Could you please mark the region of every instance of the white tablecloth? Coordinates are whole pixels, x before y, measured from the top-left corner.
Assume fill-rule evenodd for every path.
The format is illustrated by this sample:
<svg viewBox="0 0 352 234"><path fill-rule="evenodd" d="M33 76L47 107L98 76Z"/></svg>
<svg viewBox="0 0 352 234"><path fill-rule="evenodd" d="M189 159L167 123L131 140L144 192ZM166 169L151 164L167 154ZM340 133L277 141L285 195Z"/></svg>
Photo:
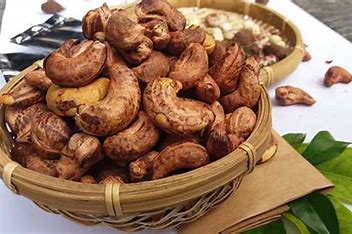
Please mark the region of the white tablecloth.
<svg viewBox="0 0 352 234"><path fill-rule="evenodd" d="M340 65L352 72L352 44L288 0L271 0L269 6L288 17L299 27L313 59L306 63L302 63L296 71L284 80L272 86L269 90L271 97L274 97L274 91L277 86L284 85L294 85L302 88L312 95L318 102L312 107L300 106L281 107L276 105L273 98L273 127L281 134L292 132L303 132L308 134L308 141L320 130L329 130L338 140L352 141L352 109L351 105L352 97L352 84L346 85L340 84L326 89L322 83L325 72L331 65ZM103 226L93 227L86 227L71 222L59 216L46 213L38 208L30 201L20 196L14 195L0 182L0 233L73 233L77 234L100 233L116 233L116 231ZM7 0L0 37L0 52L29 51L29 49L9 43L9 38L35 24L42 22L49 17L40 12L40 4L44 1L34 0L29 1L21 0ZM60 0L66 9L63 15L81 18L87 10L100 6L103 0ZM113 1L109 0L108 3L117 5L121 1L117 0ZM326 64L325 60L333 60L332 64ZM170 233L175 232L171 229Z"/></svg>

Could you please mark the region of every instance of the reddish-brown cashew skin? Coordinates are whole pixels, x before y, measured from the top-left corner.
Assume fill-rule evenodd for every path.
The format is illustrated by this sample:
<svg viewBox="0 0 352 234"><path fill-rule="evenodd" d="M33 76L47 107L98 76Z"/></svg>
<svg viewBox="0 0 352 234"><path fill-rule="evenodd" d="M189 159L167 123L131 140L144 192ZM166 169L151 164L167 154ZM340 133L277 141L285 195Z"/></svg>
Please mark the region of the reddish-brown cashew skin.
<svg viewBox="0 0 352 234"><path fill-rule="evenodd" d="M221 94L224 95L228 94L232 92L237 89L238 78L245 59L245 53L237 44L233 44L227 48L226 52L222 59L218 61L215 65L213 65L209 71L209 73L217 83L221 91Z"/></svg>
<svg viewBox="0 0 352 234"><path fill-rule="evenodd" d="M203 80L197 83L195 88L196 94L197 99L198 99L207 103L210 104L214 103L220 96L220 89L216 82L215 81L210 75L206 75Z"/></svg>
<svg viewBox="0 0 352 234"><path fill-rule="evenodd" d="M214 161L221 158L225 156L231 152L240 145L241 141L237 135L227 133L224 123L220 123L213 128L213 130L210 134L206 143L206 147L208 151L211 156L211 160Z"/></svg>
<svg viewBox="0 0 352 234"><path fill-rule="evenodd" d="M164 21L155 19L142 24L146 29L146 35L153 41L153 45L155 50L162 50L166 48L166 47L169 43L171 37L169 31L167 24Z"/></svg>
<svg viewBox="0 0 352 234"><path fill-rule="evenodd" d="M146 37L144 34L145 30L144 27L138 24L129 18L128 13L124 10L117 10L112 13L109 19L106 26L105 34L107 40L115 49L119 50L128 51L133 50L139 46L145 39Z"/></svg>
<svg viewBox="0 0 352 234"><path fill-rule="evenodd" d="M42 111L47 111L47 106L42 103L38 103L33 105L22 110L17 117L15 121L15 125L14 128L17 132L16 142L24 142L31 143L31 132L32 122L34 117L36 113L38 113Z"/></svg>
<svg viewBox="0 0 352 234"><path fill-rule="evenodd" d="M106 40L104 43L106 47L107 53L107 57L105 62L104 67L101 73L106 76L109 77L112 69L115 64L126 65L126 63L122 58L115 50Z"/></svg>
<svg viewBox="0 0 352 234"><path fill-rule="evenodd" d="M47 111L40 111L34 115L31 125L31 137L34 147L38 149L38 150L42 150L48 153L59 153L64 147L68 141L71 135L71 131L67 123L62 119L58 116L51 112Z"/></svg>
<svg viewBox="0 0 352 234"><path fill-rule="evenodd" d="M135 161L130 163L129 168L130 172L130 176L132 180L132 181L137 182L151 179L153 163L155 158L158 156L159 152L153 151L152 151L139 158Z"/></svg>
<svg viewBox="0 0 352 234"><path fill-rule="evenodd" d="M116 64L111 71L111 80L108 92L104 99L92 105L82 105L79 109L75 117L75 121L79 128L90 135L101 136L105 136L112 135L124 129L133 122L138 113L141 100L141 94L138 80L130 69L123 65Z"/></svg>
<svg viewBox="0 0 352 234"><path fill-rule="evenodd" d="M166 49L167 52L172 55L179 55L192 43L196 43L203 44L204 41L206 37L206 33L203 29L198 26L192 26L192 27L179 31L171 32L170 35L171 37L168 45Z"/></svg>
<svg viewBox="0 0 352 234"><path fill-rule="evenodd" d="M120 52L123 57L128 64L134 66L141 64L144 61L149 57L153 50L153 44L152 40L147 37L145 37L144 41L135 48L136 49L126 51L124 50L120 50Z"/></svg>
<svg viewBox="0 0 352 234"><path fill-rule="evenodd" d="M15 144L11 151L11 159L17 162L24 167L26 167L29 169L39 173L51 176L56 176L57 174L55 167L56 161L58 160L53 160L45 159L46 157L44 152L36 150L33 146L32 144L24 143L15 143Z"/></svg>
<svg viewBox="0 0 352 234"><path fill-rule="evenodd" d="M159 139L160 133L159 129L155 126L151 120L145 113L141 111L138 116L138 120L128 128L114 135L107 138L104 142L104 151L107 155L110 158L120 166L127 166L130 162L134 161L151 150L156 144Z"/></svg>
<svg viewBox="0 0 352 234"><path fill-rule="evenodd" d="M135 12L138 17L139 22L143 22L148 21L154 19L160 19L165 21L169 27L170 31L176 31L183 30L186 25L186 19L182 13L180 12L168 2L163 0L143 0L138 4L137 4L135 8Z"/></svg>
<svg viewBox="0 0 352 234"><path fill-rule="evenodd" d="M227 115L226 117L225 124L226 131L230 134L234 134L236 135L243 141L250 135L254 128L257 120L257 117L253 110L249 108L244 106L237 109L232 113Z"/></svg>
<svg viewBox="0 0 352 234"><path fill-rule="evenodd" d="M68 143L62 151L61 157L57 163L56 168L59 178L76 181L79 181L84 174L94 165L103 159L102 147L101 144L97 138L83 133L75 133L70 139Z"/></svg>
<svg viewBox="0 0 352 234"><path fill-rule="evenodd" d="M193 43L188 46L186 50L183 51L180 57L171 71L169 77L182 83L182 90L188 90L192 88L199 82L203 80L206 75L208 71L208 57L206 52L204 48L201 44Z"/></svg>
<svg viewBox="0 0 352 234"><path fill-rule="evenodd" d="M352 74L350 73L345 69L341 67L337 66L333 66L329 68L325 75L324 81L324 85L327 87L330 87L335 84L340 83L350 83L352 80Z"/></svg>
<svg viewBox="0 0 352 234"><path fill-rule="evenodd" d="M27 107L37 103L42 102L45 98L45 96L43 92L37 88L31 85L27 84L24 85L24 86L17 88L10 92L1 94L0 97L0 103L4 104L9 106L14 105L21 107Z"/></svg>
<svg viewBox="0 0 352 234"><path fill-rule="evenodd" d="M242 67L239 80L238 88L233 92L227 95L220 98L220 102L223 106L226 114L232 112L238 108L242 106L246 106L252 109L256 105L259 99L260 95L260 86L258 78L259 69L259 65L253 57L249 57L246 61L244 66Z"/></svg>
<svg viewBox="0 0 352 234"><path fill-rule="evenodd" d="M150 54L149 58L140 65L136 67L132 68L132 70L140 82L144 83L148 83L156 79L167 76L168 73L170 68L169 63L169 59L164 55L160 52L156 51L154 51Z"/></svg>
<svg viewBox="0 0 352 234"><path fill-rule="evenodd" d="M226 48L221 42L217 41L216 42L213 52L209 55L209 66L213 66L214 65L220 61L221 61L224 56L226 52Z"/></svg>
<svg viewBox="0 0 352 234"><path fill-rule="evenodd" d="M16 136L19 130L17 126L16 127L16 122L17 118L21 115L21 113L24 109L24 108L16 106L7 106L5 109L4 120L5 118L5 123L7 123L11 130Z"/></svg>
<svg viewBox="0 0 352 234"><path fill-rule="evenodd" d="M84 41L80 44L74 44L77 42L67 41L61 48L49 54L44 61L44 69L47 76L54 83L58 85L70 87L79 87L84 86L92 82L100 74L106 59L106 48L103 43L96 41Z"/></svg>
<svg viewBox="0 0 352 234"><path fill-rule="evenodd" d="M96 35L100 33L104 35L106 26L108 20L111 15L111 12L108 6L104 3L102 6L96 9L88 11L86 15L83 17L82 24L82 31L84 35L87 39L93 39L97 38Z"/></svg>
<svg viewBox="0 0 352 234"><path fill-rule="evenodd" d="M299 88L291 86L280 86L282 87L278 87L275 91L275 98L279 105L286 106L298 104L302 104L310 106L315 104L316 102L313 97L312 97L306 92Z"/></svg>
<svg viewBox="0 0 352 234"><path fill-rule="evenodd" d="M153 167L153 174L152 179L158 179L163 178L167 176L180 169L195 169L205 165L209 163L209 156L207 150L202 146L196 143L190 142L178 143L180 144L171 145L167 147L162 151L159 154L154 160Z"/></svg>
<svg viewBox="0 0 352 234"><path fill-rule="evenodd" d="M145 111L151 118L155 124L167 132L179 135L184 135L198 133L203 130L214 121L214 115L209 105L208 104L190 99L177 97L177 93L182 87L181 83L168 78L161 78L149 83L144 91L143 102Z"/></svg>
<svg viewBox="0 0 352 234"><path fill-rule="evenodd" d="M26 83L35 87L41 90L45 91L53 84L51 80L47 77L44 70L42 69L38 69L40 70L36 70L28 72L23 78L26 82Z"/></svg>

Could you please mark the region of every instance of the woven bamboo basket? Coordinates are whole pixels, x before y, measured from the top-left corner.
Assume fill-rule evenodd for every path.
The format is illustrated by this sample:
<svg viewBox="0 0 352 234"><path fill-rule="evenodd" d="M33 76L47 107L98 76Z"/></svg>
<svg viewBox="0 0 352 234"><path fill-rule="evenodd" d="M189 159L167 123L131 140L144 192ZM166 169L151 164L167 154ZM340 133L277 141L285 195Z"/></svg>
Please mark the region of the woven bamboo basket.
<svg viewBox="0 0 352 234"><path fill-rule="evenodd" d="M190 7L211 8L235 12L240 14L247 15L253 18L255 22L259 24L264 30L268 30L273 27L279 30L292 49L289 55L282 60L270 66L262 68L260 73L260 77L264 84L268 87L272 84L286 77L296 69L302 60L304 53L304 44L300 33L298 29L289 19L277 12L260 4L251 3L247 1L235 0L169 0L170 3L177 7ZM134 8L133 3L126 8Z"/></svg>
<svg viewBox="0 0 352 234"><path fill-rule="evenodd" d="M85 184L60 179L40 174L24 168L10 159L10 152L13 142L12 135L4 123L4 116L5 106L0 105L0 137L0 174L4 183L10 190L31 200L45 211L61 215L73 221L87 225L104 224L119 229L129 231L137 231L143 229L161 229L169 227L174 227L182 223L189 222L198 218L227 198L238 188L243 177L254 169L256 163L268 147L271 136L271 104L263 81L261 81L261 94L258 107L258 119L255 127L249 138L230 154L210 164L192 171L158 180L129 184L111 184L107 185ZM24 84L23 76L30 71L42 67L42 62L37 62L20 73L1 89L1 93L13 90ZM189 1L179 1L186 3L192 3Z"/></svg>

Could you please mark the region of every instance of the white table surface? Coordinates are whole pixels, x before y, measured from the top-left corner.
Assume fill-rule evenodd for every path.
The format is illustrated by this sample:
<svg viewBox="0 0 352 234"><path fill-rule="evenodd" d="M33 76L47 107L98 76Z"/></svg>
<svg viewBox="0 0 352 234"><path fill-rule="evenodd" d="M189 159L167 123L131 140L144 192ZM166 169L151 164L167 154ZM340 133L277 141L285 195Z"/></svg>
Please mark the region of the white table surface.
<svg viewBox="0 0 352 234"><path fill-rule="evenodd" d="M325 88L322 81L326 70L333 65L340 65L352 72L352 44L288 0L271 0L268 6L280 12L293 21L300 29L309 51L312 55L312 60L306 63L302 63L296 71L284 80L272 86L269 90L271 97L274 97L274 91L277 86L286 85L293 85L303 88L316 99L317 103L313 107L299 106L282 107L276 105L273 98L273 127L281 134L293 132L305 132L309 141L319 130L329 130L336 139L352 142L352 109L351 105L352 97L352 84L346 85L340 84L329 88ZM0 233L73 233L78 234L101 233L116 233L115 230L103 226L87 227L73 223L60 216L47 213L39 209L30 201L22 197L13 194L0 182ZM9 38L35 24L42 22L49 17L40 12L40 4L44 1L34 0L29 1L21 0L7 0L0 37L0 53L31 50L9 43ZM100 5L104 1L98 0L60 0L66 9L62 15L81 18L87 10ZM117 5L122 0L108 1L106 2ZM325 60L333 60L333 64L326 64ZM3 79L1 79L0 86L3 86ZM174 233L174 229L167 232Z"/></svg>

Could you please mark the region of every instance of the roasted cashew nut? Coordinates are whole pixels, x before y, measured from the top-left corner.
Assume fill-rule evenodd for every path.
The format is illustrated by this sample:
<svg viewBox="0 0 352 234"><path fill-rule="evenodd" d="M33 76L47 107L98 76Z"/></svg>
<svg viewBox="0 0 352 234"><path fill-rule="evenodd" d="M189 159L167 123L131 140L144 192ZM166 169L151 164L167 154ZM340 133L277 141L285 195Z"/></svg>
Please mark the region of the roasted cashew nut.
<svg viewBox="0 0 352 234"><path fill-rule="evenodd" d="M97 136L105 136L112 135L126 128L136 117L140 106L141 96L138 80L130 69L123 65L115 65L111 71L111 80L107 95L100 101L94 104L83 105L79 107L75 119L77 125L86 133Z"/></svg>
<svg viewBox="0 0 352 234"><path fill-rule="evenodd" d="M181 143L168 146L162 151L158 155L154 160L153 167L153 174L152 179L158 179L163 178L167 176L180 169L195 169L205 165L209 163L209 156L207 150L201 145L196 143L190 142L184 142L186 143Z"/></svg>
<svg viewBox="0 0 352 234"><path fill-rule="evenodd" d="M260 95L260 86L258 78L259 69L259 65L253 57L248 57L244 65L241 70L239 82L237 89L233 92L227 95L220 98L220 102L223 106L226 114L232 112L238 108L242 106L246 106L252 109L256 105L259 99Z"/></svg>
<svg viewBox="0 0 352 234"><path fill-rule="evenodd" d="M72 39L64 43L64 45L57 50L48 55L48 56L44 61L44 69L47 76L54 84L70 87L80 87L91 83L101 72L106 59L106 48L103 43L96 41L84 41L79 44L74 40Z"/></svg>
<svg viewBox="0 0 352 234"><path fill-rule="evenodd" d="M143 112L139 112L137 120L128 128L114 135L107 138L104 142L104 151L117 165L124 166L128 165L130 162L134 161L151 150L156 144L159 138L160 134L159 130L153 123L149 117Z"/></svg>
<svg viewBox="0 0 352 234"><path fill-rule="evenodd" d="M195 43L191 43L182 53L172 69L169 75L169 77L182 83L182 90L188 90L194 87L198 82L202 81L207 74L208 70L208 57L206 52L204 48L201 44Z"/></svg>
<svg viewBox="0 0 352 234"><path fill-rule="evenodd" d="M168 78L161 78L149 83L145 89L143 98L145 111L157 125L165 131L181 135L196 133L201 131L204 129L214 121L214 115L209 105L195 100L177 97L177 93L182 87L181 83Z"/></svg>

